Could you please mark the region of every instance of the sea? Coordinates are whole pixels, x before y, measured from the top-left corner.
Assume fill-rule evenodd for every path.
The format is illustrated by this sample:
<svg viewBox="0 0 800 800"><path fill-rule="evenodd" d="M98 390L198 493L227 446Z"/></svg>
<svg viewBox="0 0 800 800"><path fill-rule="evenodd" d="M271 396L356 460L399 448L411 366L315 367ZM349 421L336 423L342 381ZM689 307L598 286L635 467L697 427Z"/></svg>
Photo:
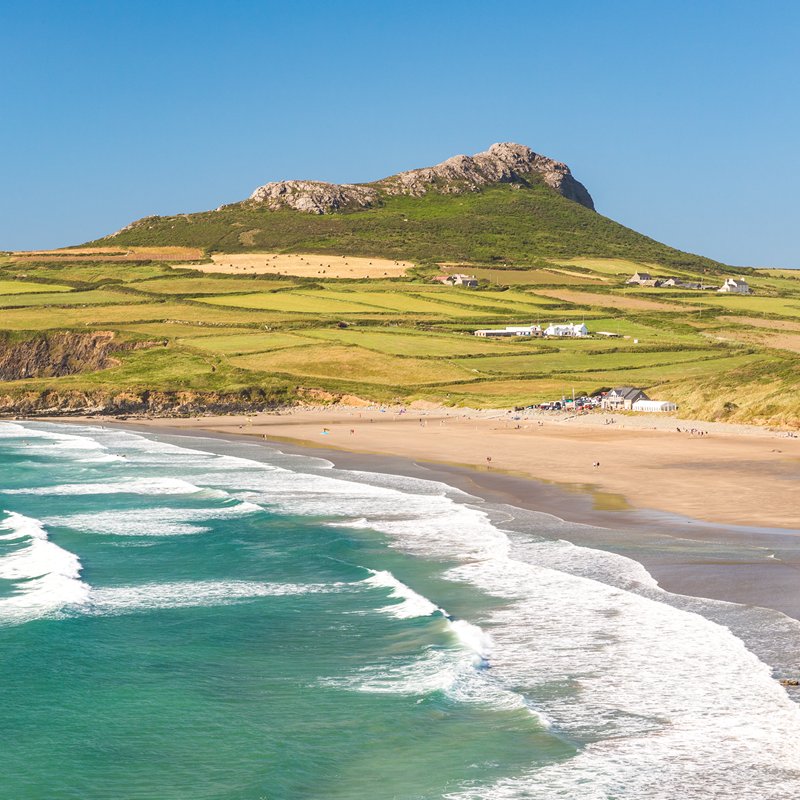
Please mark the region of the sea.
<svg viewBox="0 0 800 800"><path fill-rule="evenodd" d="M800 625L779 612L668 594L636 560L569 542L572 524L545 514L495 507L441 482L340 468L320 458L284 453L272 447L196 437L153 435L96 425L2 422L0 426L0 797L4 800L430 800L559 799L578 800L785 800L800 797L800 709L776 678L798 669Z"/></svg>

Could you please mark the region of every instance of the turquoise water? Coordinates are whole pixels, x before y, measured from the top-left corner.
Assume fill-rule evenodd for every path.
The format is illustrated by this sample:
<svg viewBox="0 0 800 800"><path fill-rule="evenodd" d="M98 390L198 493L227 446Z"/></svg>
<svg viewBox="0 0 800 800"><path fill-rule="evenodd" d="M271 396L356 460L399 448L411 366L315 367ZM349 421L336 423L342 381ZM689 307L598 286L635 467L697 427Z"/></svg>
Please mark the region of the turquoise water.
<svg viewBox="0 0 800 800"><path fill-rule="evenodd" d="M635 562L566 543L543 517L525 532L504 530L496 516L444 484L336 470L319 460L231 445L221 454L205 440L157 441L117 429L0 422L0 738L0 798L228 798L236 800L470 798L786 798L800 795L800 713L763 663L727 628L665 596Z"/></svg>

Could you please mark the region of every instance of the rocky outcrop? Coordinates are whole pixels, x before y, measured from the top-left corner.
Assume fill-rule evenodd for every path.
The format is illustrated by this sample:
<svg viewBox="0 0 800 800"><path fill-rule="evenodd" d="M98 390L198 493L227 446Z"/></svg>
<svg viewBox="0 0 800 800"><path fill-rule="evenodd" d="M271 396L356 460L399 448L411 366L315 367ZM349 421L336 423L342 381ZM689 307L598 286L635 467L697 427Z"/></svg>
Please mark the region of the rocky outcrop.
<svg viewBox="0 0 800 800"><path fill-rule="evenodd" d="M56 377L107 368L118 362L110 354L119 348L114 340L115 334L109 331L87 333L59 332L46 333L23 341L0 340L0 380L8 381L29 378Z"/></svg>
<svg viewBox="0 0 800 800"><path fill-rule="evenodd" d="M493 145L486 151L473 156L457 155L435 166L403 172L377 182L387 194L400 194L420 196L429 191L448 193L460 193L466 191L476 191L487 185L501 183L527 184L532 178L540 178L550 187L564 196L589 208L594 209L593 201L585 187L574 178L566 165L536 153L527 146L511 143L499 143Z"/></svg>
<svg viewBox="0 0 800 800"><path fill-rule="evenodd" d="M378 198L377 190L367 186L347 184L342 185L312 181L290 180L265 184L254 191L249 199L272 210L288 208L307 213L321 214L349 208L365 208L374 204Z"/></svg>
<svg viewBox="0 0 800 800"><path fill-rule="evenodd" d="M256 388L235 392L223 393L186 390L182 391L137 390L100 390L92 391L47 389L0 394L0 416L57 416L66 415L126 417L130 416L181 417L207 414L250 413L285 406L294 399L286 392L276 392Z"/></svg>
<svg viewBox="0 0 800 800"><path fill-rule="evenodd" d="M511 143L499 143L491 146L487 151L471 156L457 155L435 166L403 172L369 184L335 184L311 181L285 181L269 183L256 189L250 197L250 201L274 210L289 208L307 213L322 214L338 210L367 208L380 202L381 197L399 195L419 197L429 192L452 194L480 191L483 187L496 184L514 184L522 186L541 181L566 198L594 210L593 200L584 186L574 178L566 165L536 153L527 146Z"/></svg>

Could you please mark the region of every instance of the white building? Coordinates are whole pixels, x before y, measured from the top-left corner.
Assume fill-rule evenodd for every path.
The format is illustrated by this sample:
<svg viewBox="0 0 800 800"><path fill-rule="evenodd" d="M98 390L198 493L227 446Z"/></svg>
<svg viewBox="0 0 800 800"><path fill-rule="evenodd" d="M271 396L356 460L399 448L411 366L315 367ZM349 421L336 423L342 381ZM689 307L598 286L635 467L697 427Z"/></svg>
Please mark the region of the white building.
<svg viewBox="0 0 800 800"><path fill-rule="evenodd" d="M544 336L553 337L568 337L575 338L586 337L589 333L587 327L582 323L580 324L567 323L563 324L552 324L544 330Z"/></svg>
<svg viewBox="0 0 800 800"><path fill-rule="evenodd" d="M724 293L751 294L752 291L747 283L744 279L727 278L722 286L718 291Z"/></svg>
<svg viewBox="0 0 800 800"><path fill-rule="evenodd" d="M475 336L490 338L515 337L524 336L535 336L537 337L542 335L542 328L538 325L531 325L527 326L508 326L502 329L481 329L474 332Z"/></svg>
<svg viewBox="0 0 800 800"><path fill-rule="evenodd" d="M677 410L677 406L674 402L644 399L641 399L634 402L631 407L633 411L642 412L671 412Z"/></svg>
<svg viewBox="0 0 800 800"><path fill-rule="evenodd" d="M652 402L642 390L634 387L619 387L611 390L602 398L601 405L604 410L632 410L637 402Z"/></svg>
<svg viewBox="0 0 800 800"><path fill-rule="evenodd" d="M478 285L478 280L476 276L457 273L452 274L442 275L434 277L434 281L447 285L454 286L464 286L470 288L476 288Z"/></svg>

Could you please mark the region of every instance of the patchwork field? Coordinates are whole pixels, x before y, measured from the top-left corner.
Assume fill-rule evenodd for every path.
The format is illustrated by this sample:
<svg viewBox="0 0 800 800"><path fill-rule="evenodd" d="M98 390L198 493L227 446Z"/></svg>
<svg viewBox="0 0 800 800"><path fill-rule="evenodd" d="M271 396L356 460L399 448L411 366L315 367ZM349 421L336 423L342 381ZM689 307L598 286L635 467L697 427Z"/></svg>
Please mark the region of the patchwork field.
<svg viewBox="0 0 800 800"><path fill-rule="evenodd" d="M193 268L209 273L242 274L287 275L300 277L361 279L370 278L401 277L414 266L411 262L369 257L319 255L308 253L218 253L211 256L212 263L199 265Z"/></svg>
<svg viewBox="0 0 800 800"><path fill-rule="evenodd" d="M136 281L130 284L130 288L143 292L154 294L195 296L228 293L237 293L242 294L262 290L274 291L294 287L290 281L228 278L170 276Z"/></svg>
<svg viewBox="0 0 800 800"><path fill-rule="evenodd" d="M4 395L45 391L146 393L165 390L188 396L195 392L288 400L314 389L328 396L355 395L380 402L421 399L445 403L504 407L593 392L616 385L635 385L681 403L681 414L735 420L772 419L791 425L800 382L800 279L767 271L747 276L764 285L754 296L738 297L708 293L641 291L625 286L625 278L638 269L667 270L623 259L569 259L523 266L469 267L484 283L477 289L442 286L431 279L443 266L416 267L401 278L411 263L353 257L262 254L215 255L215 263L174 265L172 260L199 254L189 248L112 250L108 248L5 256L0 261L0 337L7 347L55 332L114 331L120 349L111 368L44 379L26 374L4 384ZM592 335L585 339L475 338L475 329L566 320L585 321ZM354 269L367 270L371 277L355 277ZM342 269L333 278L328 263Z"/></svg>
<svg viewBox="0 0 800 800"><path fill-rule="evenodd" d="M76 291L35 292L19 294L0 295L0 308L26 307L103 305L122 304L136 304L144 302L144 298L120 292L108 291L102 290Z"/></svg>
<svg viewBox="0 0 800 800"><path fill-rule="evenodd" d="M391 386L416 386L426 384L436 384L446 381L472 379L468 371L450 363L427 362L421 359L403 358L363 350L359 348L330 346L321 344L269 353L234 357L230 362L245 369L271 373L286 373L299 376L308 376Z"/></svg>
<svg viewBox="0 0 800 800"><path fill-rule="evenodd" d="M0 295L39 293L66 292L71 291L72 287L57 284L37 283L29 282L22 280L0 280Z"/></svg>
<svg viewBox="0 0 800 800"><path fill-rule="evenodd" d="M200 248L173 246L127 246L118 248L108 247L94 247L70 248L53 250L21 251L12 253L13 260L23 263L30 261L102 261L106 262L165 261L190 261L204 259L204 253Z"/></svg>
<svg viewBox="0 0 800 800"><path fill-rule="evenodd" d="M529 269L489 268L478 266L453 264L449 265L442 264L442 274L466 273L495 284L513 286L517 285L530 286L543 285L547 286L560 285L568 286L577 285L604 285L609 279L600 275L588 275L556 267L541 269L533 268Z"/></svg>
<svg viewBox="0 0 800 800"><path fill-rule="evenodd" d="M547 289L540 292L543 296L570 303L593 307L611 308L634 311L655 311L680 312L694 309L677 306L671 303L634 297L627 295L593 293L571 290L561 290L555 291Z"/></svg>

